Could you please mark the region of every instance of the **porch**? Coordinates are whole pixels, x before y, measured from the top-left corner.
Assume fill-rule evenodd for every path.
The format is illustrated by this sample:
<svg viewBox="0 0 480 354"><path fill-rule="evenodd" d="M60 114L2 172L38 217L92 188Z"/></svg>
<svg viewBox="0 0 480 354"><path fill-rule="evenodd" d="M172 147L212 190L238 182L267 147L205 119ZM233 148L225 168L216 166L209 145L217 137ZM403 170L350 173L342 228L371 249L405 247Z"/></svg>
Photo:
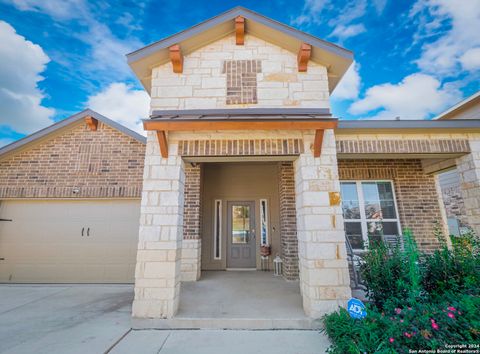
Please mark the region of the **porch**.
<svg viewBox="0 0 480 354"><path fill-rule="evenodd" d="M256 271L203 271L200 280L193 282L185 282L181 284L179 311L172 319L133 319L132 327L138 329L154 328L161 329L187 329L191 328L210 329L310 329L319 328L320 322L307 317L303 311L299 285L298 281L287 282L281 277L275 277L272 272Z"/></svg>

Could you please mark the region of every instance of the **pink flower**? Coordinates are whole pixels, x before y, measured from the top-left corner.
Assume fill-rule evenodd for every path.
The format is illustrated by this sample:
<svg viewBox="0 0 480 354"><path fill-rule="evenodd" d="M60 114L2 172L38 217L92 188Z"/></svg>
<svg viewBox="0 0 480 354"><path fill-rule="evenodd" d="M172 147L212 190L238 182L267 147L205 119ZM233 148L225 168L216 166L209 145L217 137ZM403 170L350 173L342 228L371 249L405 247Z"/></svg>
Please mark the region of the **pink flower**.
<svg viewBox="0 0 480 354"><path fill-rule="evenodd" d="M454 307L450 306L446 308L450 311L456 311L456 309Z"/></svg>
<svg viewBox="0 0 480 354"><path fill-rule="evenodd" d="M395 310L396 314L400 314L402 310L399 308L395 308Z"/></svg>
<svg viewBox="0 0 480 354"><path fill-rule="evenodd" d="M406 332L404 332L404 336L408 338L411 338L412 336L410 333Z"/></svg>
<svg viewBox="0 0 480 354"><path fill-rule="evenodd" d="M400 323L403 323L405 321L402 319L401 318Z"/></svg>
<svg viewBox="0 0 480 354"><path fill-rule="evenodd" d="M412 310L412 308L410 307L408 307L408 310Z"/></svg>
<svg viewBox="0 0 480 354"><path fill-rule="evenodd" d="M394 342L394 338L392 337L390 337L389 340L390 343L393 343Z"/></svg>
<svg viewBox="0 0 480 354"><path fill-rule="evenodd" d="M463 313L460 311L458 311L458 314L461 315Z"/></svg>
<svg viewBox="0 0 480 354"><path fill-rule="evenodd" d="M439 330L439 328L438 324L433 321L432 321L431 325L434 330Z"/></svg>
<svg viewBox="0 0 480 354"><path fill-rule="evenodd" d="M453 312L449 312L448 315L449 318L455 319L455 316Z"/></svg>

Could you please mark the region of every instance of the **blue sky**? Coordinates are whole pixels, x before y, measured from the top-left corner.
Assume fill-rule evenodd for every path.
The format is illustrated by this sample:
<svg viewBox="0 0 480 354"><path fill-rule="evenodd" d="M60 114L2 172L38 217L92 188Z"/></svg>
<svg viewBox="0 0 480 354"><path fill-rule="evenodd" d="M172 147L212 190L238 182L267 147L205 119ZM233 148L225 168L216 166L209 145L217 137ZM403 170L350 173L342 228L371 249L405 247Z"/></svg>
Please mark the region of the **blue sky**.
<svg viewBox="0 0 480 354"><path fill-rule="evenodd" d="M334 115L346 119L428 119L480 89L480 0L427 0L407 1L379 0L335 1L331 0L259 1L196 0L157 1L17 0L0 0L0 109L0 146L66 117L88 106L136 130L140 130L139 120L148 115L148 97L125 63L125 54L142 46L182 30L236 6L240 5L352 50L355 55L355 62L331 97Z"/></svg>

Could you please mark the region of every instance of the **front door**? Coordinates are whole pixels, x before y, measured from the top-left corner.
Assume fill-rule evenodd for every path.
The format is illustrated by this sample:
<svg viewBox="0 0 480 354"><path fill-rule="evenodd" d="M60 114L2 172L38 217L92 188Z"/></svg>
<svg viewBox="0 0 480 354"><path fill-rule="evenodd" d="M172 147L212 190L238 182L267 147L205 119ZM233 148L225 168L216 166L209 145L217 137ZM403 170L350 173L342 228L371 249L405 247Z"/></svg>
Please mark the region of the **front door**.
<svg viewBox="0 0 480 354"><path fill-rule="evenodd" d="M256 268L256 254L255 217L255 204L252 200L245 202L227 202L228 212L228 221L227 223L228 231L227 235L228 239L227 248L228 246L227 257L227 268Z"/></svg>

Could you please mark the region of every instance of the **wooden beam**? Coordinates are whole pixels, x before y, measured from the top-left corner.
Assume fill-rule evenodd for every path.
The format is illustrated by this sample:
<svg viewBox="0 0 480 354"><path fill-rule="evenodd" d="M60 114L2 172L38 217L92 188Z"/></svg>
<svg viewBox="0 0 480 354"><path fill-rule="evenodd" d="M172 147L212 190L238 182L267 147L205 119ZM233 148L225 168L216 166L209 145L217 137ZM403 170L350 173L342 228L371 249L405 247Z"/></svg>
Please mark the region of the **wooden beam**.
<svg viewBox="0 0 480 354"><path fill-rule="evenodd" d="M298 71L301 72L306 72L307 70L308 62L311 56L311 45L310 45L306 43L302 43L297 56L298 67Z"/></svg>
<svg viewBox="0 0 480 354"><path fill-rule="evenodd" d="M331 119L333 120L317 121L311 121L307 120L297 121L288 120L282 121L261 121L257 120L253 121L248 120L240 121L205 121L201 120L177 121L172 120L166 121L157 121L153 120L143 121L144 130L171 131L212 130L313 130L333 129L337 128L338 124L337 120Z"/></svg>
<svg viewBox="0 0 480 354"><path fill-rule="evenodd" d="M241 16L239 16L235 18L235 24L236 40L236 44L239 45L243 45L244 43L245 29L245 18Z"/></svg>
<svg viewBox="0 0 480 354"><path fill-rule="evenodd" d="M323 129L317 129L315 133L314 146L314 157L316 158L321 156L322 144L323 143L324 131Z"/></svg>
<svg viewBox="0 0 480 354"><path fill-rule="evenodd" d="M161 155L164 158L168 158L168 144L165 131L157 131L157 138L159 143Z"/></svg>
<svg viewBox="0 0 480 354"><path fill-rule="evenodd" d="M91 131L96 131L98 126L98 120L90 116L86 116L88 117L85 117L85 121L87 125Z"/></svg>
<svg viewBox="0 0 480 354"><path fill-rule="evenodd" d="M181 50L180 45L176 44L177 45L173 45L169 48L171 63L172 61L173 71L175 73L182 73L183 71L183 56Z"/></svg>

